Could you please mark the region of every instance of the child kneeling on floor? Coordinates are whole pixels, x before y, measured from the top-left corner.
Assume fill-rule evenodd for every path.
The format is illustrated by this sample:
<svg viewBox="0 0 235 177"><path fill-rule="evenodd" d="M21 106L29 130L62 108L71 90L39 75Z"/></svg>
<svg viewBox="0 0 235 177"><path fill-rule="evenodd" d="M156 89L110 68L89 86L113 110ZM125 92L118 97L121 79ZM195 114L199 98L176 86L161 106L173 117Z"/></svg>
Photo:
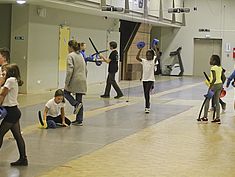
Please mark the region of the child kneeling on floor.
<svg viewBox="0 0 235 177"><path fill-rule="evenodd" d="M43 121L41 121L40 122L44 128L56 128L57 126L58 125L66 127L70 126L71 122L68 118L65 117L65 113L64 109L65 103L64 97L64 93L61 89L57 89L54 95L54 98L51 99L46 103L43 115ZM43 122L43 125L42 123Z"/></svg>

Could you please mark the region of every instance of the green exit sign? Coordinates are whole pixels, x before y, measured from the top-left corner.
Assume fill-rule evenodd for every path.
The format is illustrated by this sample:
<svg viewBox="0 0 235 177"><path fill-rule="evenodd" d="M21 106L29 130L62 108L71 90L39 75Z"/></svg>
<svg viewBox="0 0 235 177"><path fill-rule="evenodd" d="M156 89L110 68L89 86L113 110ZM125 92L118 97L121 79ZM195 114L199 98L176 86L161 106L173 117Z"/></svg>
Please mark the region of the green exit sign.
<svg viewBox="0 0 235 177"><path fill-rule="evenodd" d="M15 36L15 40L24 40L24 36Z"/></svg>

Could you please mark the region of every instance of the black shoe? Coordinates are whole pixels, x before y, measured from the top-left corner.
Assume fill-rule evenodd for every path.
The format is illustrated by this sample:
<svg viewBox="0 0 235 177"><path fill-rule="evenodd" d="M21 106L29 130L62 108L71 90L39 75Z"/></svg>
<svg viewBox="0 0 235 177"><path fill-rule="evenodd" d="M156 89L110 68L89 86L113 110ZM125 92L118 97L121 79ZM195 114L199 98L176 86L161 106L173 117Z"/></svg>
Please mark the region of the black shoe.
<svg viewBox="0 0 235 177"><path fill-rule="evenodd" d="M223 103L225 104L221 104L223 105L221 106L223 111L227 110L226 109L226 103Z"/></svg>
<svg viewBox="0 0 235 177"><path fill-rule="evenodd" d="M21 158L15 162L10 163L11 166L28 166L28 162L27 158L23 158L22 160Z"/></svg>
<svg viewBox="0 0 235 177"><path fill-rule="evenodd" d="M125 95L118 95L113 98L118 99L124 96Z"/></svg>
<svg viewBox="0 0 235 177"><path fill-rule="evenodd" d="M74 121L72 121L72 125L81 126L83 126L83 123L76 120Z"/></svg>
<svg viewBox="0 0 235 177"><path fill-rule="evenodd" d="M110 98L110 96L108 95L100 95L101 98Z"/></svg>
<svg viewBox="0 0 235 177"><path fill-rule="evenodd" d="M196 120L200 122L201 121L203 123L207 123L208 122L208 118L202 117L203 118L199 118Z"/></svg>
<svg viewBox="0 0 235 177"><path fill-rule="evenodd" d="M220 119L215 119L210 122L215 123L221 124L221 123Z"/></svg>

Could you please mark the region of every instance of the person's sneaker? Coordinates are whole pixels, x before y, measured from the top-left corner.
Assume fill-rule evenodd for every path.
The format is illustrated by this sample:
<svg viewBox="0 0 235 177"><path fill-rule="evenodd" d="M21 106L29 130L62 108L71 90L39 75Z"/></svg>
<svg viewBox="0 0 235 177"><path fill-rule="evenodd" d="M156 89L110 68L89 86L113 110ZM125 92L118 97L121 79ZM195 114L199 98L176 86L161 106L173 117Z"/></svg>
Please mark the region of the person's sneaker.
<svg viewBox="0 0 235 177"><path fill-rule="evenodd" d="M202 121L203 123L207 123L208 122L208 118L204 117L196 119L199 121ZM200 119L201 120L199 120L199 119Z"/></svg>
<svg viewBox="0 0 235 177"><path fill-rule="evenodd" d="M72 121L72 125L81 126L83 126L83 123L76 120L74 121Z"/></svg>
<svg viewBox="0 0 235 177"><path fill-rule="evenodd" d="M226 104L225 102L222 106L222 109L226 110Z"/></svg>
<svg viewBox="0 0 235 177"><path fill-rule="evenodd" d="M222 108L222 112L224 113L226 109L226 103L225 103L221 106Z"/></svg>
<svg viewBox="0 0 235 177"><path fill-rule="evenodd" d="M28 162L27 158L23 158L25 159L20 159L15 162L10 163L11 166L28 166Z"/></svg>
<svg viewBox="0 0 235 177"><path fill-rule="evenodd" d="M110 98L110 96L108 95L100 95L101 98Z"/></svg>
<svg viewBox="0 0 235 177"><path fill-rule="evenodd" d="M125 95L118 95L113 98L118 99L124 96Z"/></svg>
<svg viewBox="0 0 235 177"><path fill-rule="evenodd" d="M212 107L207 111L209 112L213 112L214 111L214 107Z"/></svg>
<svg viewBox="0 0 235 177"><path fill-rule="evenodd" d="M216 123L221 124L221 123L220 119L217 118L211 121L212 123Z"/></svg>
<svg viewBox="0 0 235 177"><path fill-rule="evenodd" d="M150 108L145 108L145 112L146 114L150 113Z"/></svg>
<svg viewBox="0 0 235 177"><path fill-rule="evenodd" d="M79 103L74 106L75 108L74 107L74 112L72 113L77 114L78 114L78 113L80 110L83 104L81 103Z"/></svg>

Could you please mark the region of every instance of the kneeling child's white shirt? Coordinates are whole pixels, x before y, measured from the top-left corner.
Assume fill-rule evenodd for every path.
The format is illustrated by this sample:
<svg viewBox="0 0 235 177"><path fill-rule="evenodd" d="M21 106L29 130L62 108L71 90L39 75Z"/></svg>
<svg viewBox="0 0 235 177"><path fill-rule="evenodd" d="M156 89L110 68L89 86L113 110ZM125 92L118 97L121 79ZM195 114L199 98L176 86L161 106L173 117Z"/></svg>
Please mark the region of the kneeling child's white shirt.
<svg viewBox="0 0 235 177"><path fill-rule="evenodd" d="M54 98L51 99L47 102L45 106L49 109L48 110L47 116L57 117L57 116L61 115L61 108L63 108L65 104L63 103L61 103L57 104L54 100Z"/></svg>

